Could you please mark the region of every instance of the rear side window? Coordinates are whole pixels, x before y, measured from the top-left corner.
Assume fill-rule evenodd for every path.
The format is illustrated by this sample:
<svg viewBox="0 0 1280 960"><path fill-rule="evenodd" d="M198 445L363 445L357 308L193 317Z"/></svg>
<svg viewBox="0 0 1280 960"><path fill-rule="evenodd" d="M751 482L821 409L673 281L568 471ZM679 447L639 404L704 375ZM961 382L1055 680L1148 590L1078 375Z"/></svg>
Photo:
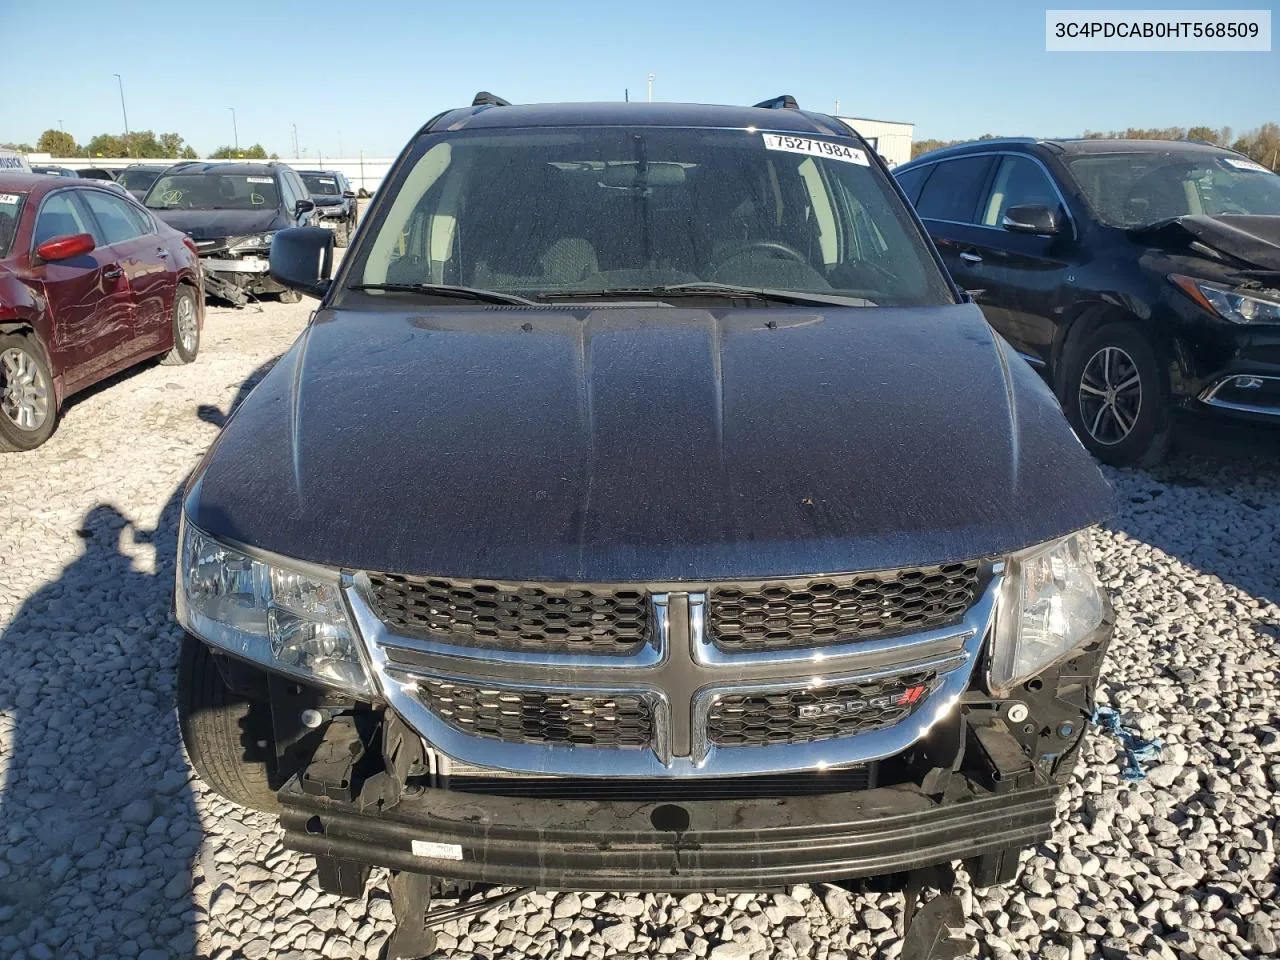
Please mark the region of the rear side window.
<svg viewBox="0 0 1280 960"><path fill-rule="evenodd" d="M929 175L935 169L931 164L896 173L894 174L909 201L914 205L918 202L921 190Z"/></svg>
<svg viewBox="0 0 1280 960"><path fill-rule="evenodd" d="M919 215L923 218L964 223L974 222L979 199L985 188L994 157L988 155L966 157L938 162L925 184L916 204Z"/></svg>
<svg viewBox="0 0 1280 960"><path fill-rule="evenodd" d="M82 190L81 195L101 230L94 232L104 244L112 244L124 242L140 236L143 231L140 227L138 220L132 213L126 201L95 190Z"/></svg>
<svg viewBox="0 0 1280 960"><path fill-rule="evenodd" d="M17 226L25 199L25 194L0 192L0 258L7 256L17 230Z"/></svg>
<svg viewBox="0 0 1280 960"><path fill-rule="evenodd" d="M95 233L90 227L86 218L76 204L70 190L61 190L49 196L43 204L38 215L34 232L33 242L36 247L56 237L85 233Z"/></svg>

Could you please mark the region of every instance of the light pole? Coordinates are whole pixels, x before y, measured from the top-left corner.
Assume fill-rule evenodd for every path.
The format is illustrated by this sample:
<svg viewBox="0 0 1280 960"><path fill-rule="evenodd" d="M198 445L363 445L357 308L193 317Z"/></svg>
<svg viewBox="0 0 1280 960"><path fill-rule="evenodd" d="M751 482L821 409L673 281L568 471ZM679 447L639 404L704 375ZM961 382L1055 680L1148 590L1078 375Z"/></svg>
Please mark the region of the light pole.
<svg viewBox="0 0 1280 960"><path fill-rule="evenodd" d="M234 152L238 155L239 151L238 142L238 130L236 122L236 113L234 107L228 107L231 113L233 124Z"/></svg>
<svg viewBox="0 0 1280 960"><path fill-rule="evenodd" d="M296 123L292 123L292 127L293 147L294 147L295 159L299 159L299 152L297 132Z"/></svg>
<svg viewBox="0 0 1280 960"><path fill-rule="evenodd" d="M125 132L126 151L130 157L132 154L130 136L127 118L127 112L123 90L122 77L118 72L114 74L118 82Z"/></svg>
<svg viewBox="0 0 1280 960"><path fill-rule="evenodd" d="M652 103L653 93L653 82L656 76L652 73L648 73L648 102Z"/></svg>

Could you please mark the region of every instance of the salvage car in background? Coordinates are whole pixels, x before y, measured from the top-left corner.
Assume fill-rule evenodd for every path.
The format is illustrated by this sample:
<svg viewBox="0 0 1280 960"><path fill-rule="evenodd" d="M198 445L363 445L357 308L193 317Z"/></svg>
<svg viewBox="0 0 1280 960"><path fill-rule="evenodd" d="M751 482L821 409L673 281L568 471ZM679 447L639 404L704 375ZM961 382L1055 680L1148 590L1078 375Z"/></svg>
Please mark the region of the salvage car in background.
<svg viewBox="0 0 1280 960"><path fill-rule="evenodd" d="M1239 153L1190 142L1103 140L1018 140L984 140L927 154L894 170L957 283L971 293L993 327L1051 382L1080 439L1100 460L1119 465L1153 463L1165 452L1177 411L1264 425L1280 425L1280 177Z"/></svg>
<svg viewBox="0 0 1280 960"><path fill-rule="evenodd" d="M158 177L170 168L171 164L133 164L117 173L116 180L131 194L140 201Z"/></svg>
<svg viewBox="0 0 1280 960"><path fill-rule="evenodd" d="M308 190L322 217L321 224L330 228L334 231L335 246L347 247L358 221L358 208L356 195L346 177L339 171L299 170L299 174Z"/></svg>
<svg viewBox="0 0 1280 960"><path fill-rule="evenodd" d="M206 278L205 292L239 306L264 294L278 294L282 302L298 302L300 295L269 277L267 256L274 234L282 228L316 224L319 219L316 206L296 172L283 163L224 163L192 161L173 165L153 183L142 201L156 216L194 239Z"/></svg>
<svg viewBox="0 0 1280 960"><path fill-rule="evenodd" d="M1014 878L1022 849L1048 838L1080 747L1114 617L1089 559L1089 527L1108 515L1111 493L1045 386L954 287L881 161L847 125L778 97L771 107L604 103L513 106L487 94L424 125L401 154L332 281L332 234L315 227L280 231L270 249L273 276L322 300L307 330L238 408L185 488L178 553L177 617L185 629L177 708L190 759L209 787L240 804L280 812L286 845L315 855L322 888L362 898L371 864L389 867L397 928L386 957L431 953L424 917L430 893L452 879L565 890L746 890L874 877L889 886L944 891L919 917L908 894L908 940L940 936L958 859L979 888Z"/></svg>
<svg viewBox="0 0 1280 960"><path fill-rule="evenodd" d="M160 355L162 363L188 363L196 358L203 319L203 297L197 253L187 238L154 218L133 199L91 181L57 179L35 174L0 174L0 451L32 450L52 434L60 407L68 396L144 359Z"/></svg>

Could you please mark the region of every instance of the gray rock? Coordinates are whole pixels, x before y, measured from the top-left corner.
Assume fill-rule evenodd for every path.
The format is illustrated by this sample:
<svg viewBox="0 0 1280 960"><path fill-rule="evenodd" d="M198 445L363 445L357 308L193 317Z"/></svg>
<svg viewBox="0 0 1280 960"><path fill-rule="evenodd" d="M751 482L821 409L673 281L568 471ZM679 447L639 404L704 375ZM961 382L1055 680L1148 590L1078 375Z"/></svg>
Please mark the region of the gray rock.
<svg viewBox="0 0 1280 960"><path fill-rule="evenodd" d="M599 932L600 938L611 948L616 951L624 951L630 948L635 940L635 931L631 923L619 922L603 927Z"/></svg>

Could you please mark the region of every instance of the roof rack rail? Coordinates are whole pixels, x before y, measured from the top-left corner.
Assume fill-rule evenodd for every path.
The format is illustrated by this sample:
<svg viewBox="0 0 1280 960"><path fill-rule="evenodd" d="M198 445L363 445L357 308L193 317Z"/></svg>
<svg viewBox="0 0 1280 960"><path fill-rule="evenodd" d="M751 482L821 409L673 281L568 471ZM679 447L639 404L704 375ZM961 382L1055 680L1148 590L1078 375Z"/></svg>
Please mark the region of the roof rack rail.
<svg viewBox="0 0 1280 960"><path fill-rule="evenodd" d="M479 91L473 99L472 106L511 106L510 102L495 95L487 91Z"/></svg>
<svg viewBox="0 0 1280 960"><path fill-rule="evenodd" d="M754 107L770 109L799 109L798 103L794 97L790 95L782 95L754 104Z"/></svg>

